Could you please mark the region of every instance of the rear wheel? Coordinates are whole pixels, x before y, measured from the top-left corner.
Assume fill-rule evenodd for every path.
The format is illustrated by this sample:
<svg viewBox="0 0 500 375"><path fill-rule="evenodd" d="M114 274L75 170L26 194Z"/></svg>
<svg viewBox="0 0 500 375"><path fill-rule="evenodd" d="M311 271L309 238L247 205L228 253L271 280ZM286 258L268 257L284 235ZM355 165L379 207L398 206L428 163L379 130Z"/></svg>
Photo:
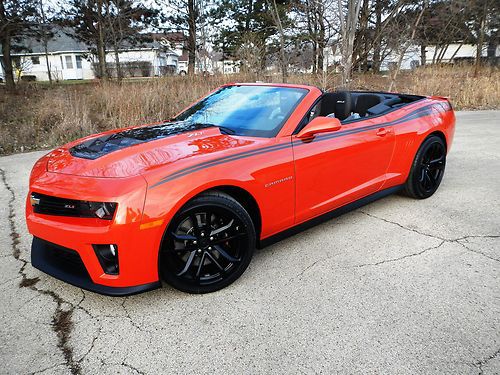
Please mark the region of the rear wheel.
<svg viewBox="0 0 500 375"><path fill-rule="evenodd" d="M160 254L160 269L163 280L175 288L190 293L206 293L219 290L235 281L245 270L248 266L252 257L255 246L255 231L253 223L248 213L236 200L226 194L217 192L212 192L193 199L184 206L175 216L167 230Z"/></svg>
<svg viewBox="0 0 500 375"><path fill-rule="evenodd" d="M424 140L417 153L413 162L411 170L405 186L405 193L409 196L418 199L424 199L433 195L438 188L442 180L444 174L446 162L446 148L442 139L437 136L430 136Z"/></svg>

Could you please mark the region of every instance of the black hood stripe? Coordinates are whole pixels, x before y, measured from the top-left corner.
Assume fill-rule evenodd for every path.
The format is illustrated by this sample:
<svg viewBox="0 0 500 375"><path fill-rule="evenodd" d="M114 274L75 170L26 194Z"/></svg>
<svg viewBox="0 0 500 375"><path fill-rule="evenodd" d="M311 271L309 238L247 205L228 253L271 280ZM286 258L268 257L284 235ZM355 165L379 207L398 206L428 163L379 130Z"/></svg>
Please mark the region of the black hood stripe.
<svg viewBox="0 0 500 375"><path fill-rule="evenodd" d="M198 171L210 167L245 158L285 149L292 147L292 142L276 145L268 146L254 150L243 152L229 156L219 158L191 166L185 168L166 176L156 183L151 186L150 189L156 187L165 183ZM432 114L432 110L433 104L419 108L412 112L407 114L400 118L392 121L367 126L360 128L336 132L326 135L318 135L313 142L319 142L348 135L354 134L382 127L388 127L404 123L408 121L427 116ZM311 144L309 143L305 143L299 140L293 141L293 147Z"/></svg>
<svg viewBox="0 0 500 375"><path fill-rule="evenodd" d="M211 124L194 124L183 122L169 122L165 123L128 129L107 135L100 136L78 144L69 149L72 156L87 159L94 160L113 152L136 145L192 131L213 127Z"/></svg>

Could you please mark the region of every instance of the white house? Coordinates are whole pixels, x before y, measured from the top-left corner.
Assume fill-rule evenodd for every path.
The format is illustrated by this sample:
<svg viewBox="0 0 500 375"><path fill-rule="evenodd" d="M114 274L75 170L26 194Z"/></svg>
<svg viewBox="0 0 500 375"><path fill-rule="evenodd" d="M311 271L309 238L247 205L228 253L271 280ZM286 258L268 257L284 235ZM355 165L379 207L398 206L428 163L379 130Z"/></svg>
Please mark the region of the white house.
<svg viewBox="0 0 500 375"><path fill-rule="evenodd" d="M443 50L435 46L427 46L425 52L426 64L432 64L435 60L436 55L442 54L440 61L442 63L457 63L463 61L474 61L476 54L476 45L460 43L453 43ZM401 70L407 70L413 69L421 64L421 45L412 45L404 52L401 64ZM325 49L324 69L330 66L334 66L339 64L341 60L341 55L334 45ZM380 70L385 71L390 70L392 66L398 62L400 55L400 51L392 51L382 60ZM481 56L484 58L493 53L495 57L500 56L500 46L496 47L496 51L488 52L488 47L485 45L481 52ZM436 47L439 50L436 52Z"/></svg>
<svg viewBox="0 0 500 375"><path fill-rule="evenodd" d="M195 66L195 74L232 74L239 73L240 69L240 62L230 58L224 57L222 53L211 50L201 49L196 53ZM153 38L169 48L176 53L178 57L177 74L184 75L188 73L188 61L187 38L182 32L171 32L170 33L156 34L152 34Z"/></svg>
<svg viewBox="0 0 500 375"><path fill-rule="evenodd" d="M47 81L49 68L54 80L73 80L92 79L96 77L95 68L96 58L88 46L69 35L67 29L55 28L53 38L48 41L46 55L43 43L34 39L27 39L22 42L26 51L12 54L16 74L27 79L33 79L39 81ZM120 65L125 76L159 76L177 72L178 57L174 52L157 41L144 43L140 46L132 46L119 50ZM111 74L116 74L114 51L106 51L106 65ZM0 76L3 77L3 69L0 69Z"/></svg>

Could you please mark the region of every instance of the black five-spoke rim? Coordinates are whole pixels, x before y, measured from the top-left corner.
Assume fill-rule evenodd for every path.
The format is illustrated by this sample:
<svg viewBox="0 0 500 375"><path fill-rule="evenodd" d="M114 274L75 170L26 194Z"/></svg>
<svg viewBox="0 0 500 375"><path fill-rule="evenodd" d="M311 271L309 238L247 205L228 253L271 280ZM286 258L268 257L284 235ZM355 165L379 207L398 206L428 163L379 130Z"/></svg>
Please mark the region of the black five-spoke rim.
<svg viewBox="0 0 500 375"><path fill-rule="evenodd" d="M206 285L218 282L226 278L233 273L242 259L247 233L243 224L232 212L222 207L210 207L194 208L184 213L174 224L169 233L170 237L169 246L164 252L167 270L188 283L199 285Z"/></svg>
<svg viewBox="0 0 500 375"><path fill-rule="evenodd" d="M426 192L430 192L436 189L439 183L445 168L445 150L443 145L439 142L435 142L428 147L421 159L419 181L420 187Z"/></svg>

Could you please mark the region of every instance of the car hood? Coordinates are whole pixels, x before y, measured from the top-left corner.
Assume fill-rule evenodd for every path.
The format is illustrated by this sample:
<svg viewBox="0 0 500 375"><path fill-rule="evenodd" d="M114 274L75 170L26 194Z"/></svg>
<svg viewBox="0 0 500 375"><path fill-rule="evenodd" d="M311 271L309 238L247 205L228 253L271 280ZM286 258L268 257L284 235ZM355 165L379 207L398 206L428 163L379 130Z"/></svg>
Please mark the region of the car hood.
<svg viewBox="0 0 500 375"><path fill-rule="evenodd" d="M178 126L174 123L169 123L137 127L103 133L79 140L52 151L47 158L47 171L62 174L97 177L127 177L146 173L156 168L168 166L172 170L194 163L194 159L202 161L209 160L221 154L235 153L241 150L255 147L264 141L263 139L222 134L217 127L205 127L193 129L188 126Z"/></svg>

